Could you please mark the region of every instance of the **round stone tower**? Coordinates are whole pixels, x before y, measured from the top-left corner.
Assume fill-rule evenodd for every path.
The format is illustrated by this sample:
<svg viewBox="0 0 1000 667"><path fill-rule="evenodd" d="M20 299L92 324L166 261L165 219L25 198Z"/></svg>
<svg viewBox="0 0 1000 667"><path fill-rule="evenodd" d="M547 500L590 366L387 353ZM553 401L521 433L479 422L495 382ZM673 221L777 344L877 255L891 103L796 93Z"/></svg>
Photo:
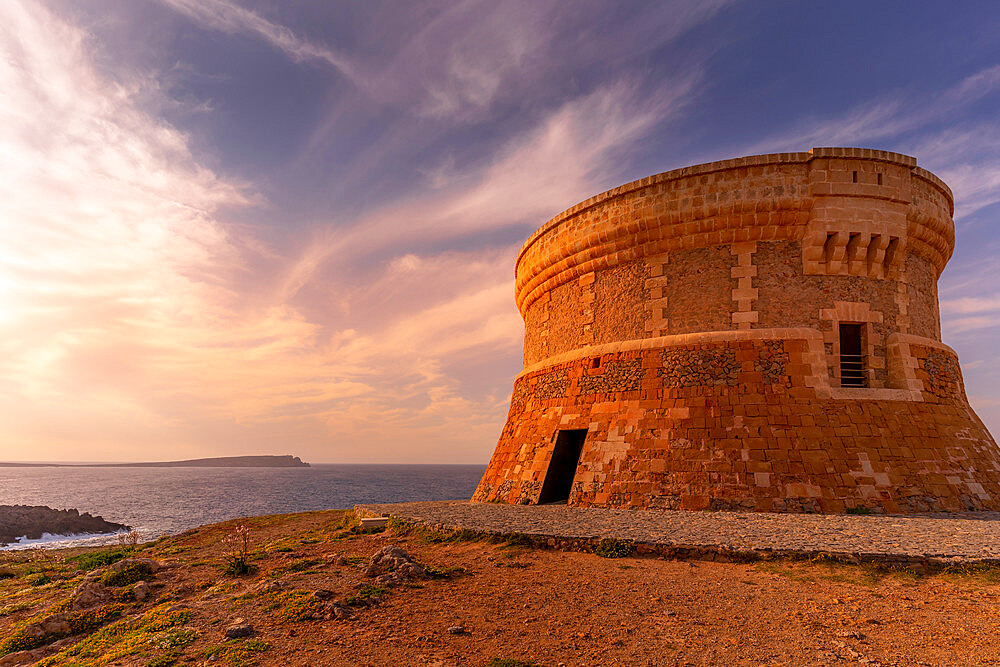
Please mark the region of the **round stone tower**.
<svg viewBox="0 0 1000 667"><path fill-rule="evenodd" d="M816 148L808 152L753 156L678 169L623 185L576 205L552 219L527 240L517 257L515 299L525 321L524 370L515 381L507 423L473 500L522 503L567 501L577 506L839 512L863 506L878 512L1000 509L1000 450L967 402L956 353L941 342L936 282L954 248L953 197L946 184L905 155L867 149Z"/></svg>

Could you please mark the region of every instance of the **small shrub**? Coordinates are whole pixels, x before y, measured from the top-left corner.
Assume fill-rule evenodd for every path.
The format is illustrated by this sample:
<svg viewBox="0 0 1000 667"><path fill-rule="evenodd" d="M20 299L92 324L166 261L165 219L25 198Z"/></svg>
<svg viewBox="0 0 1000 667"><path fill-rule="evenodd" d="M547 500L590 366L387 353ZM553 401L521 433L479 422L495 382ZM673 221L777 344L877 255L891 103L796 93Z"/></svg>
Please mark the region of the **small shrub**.
<svg viewBox="0 0 1000 667"><path fill-rule="evenodd" d="M28 583L32 586L41 586L50 583L52 580L48 574L44 573L40 573L29 578Z"/></svg>
<svg viewBox="0 0 1000 667"><path fill-rule="evenodd" d="M184 628L179 628L166 631L158 640L161 646L173 648L178 648L186 646L194 642L199 636L198 632L192 629Z"/></svg>
<svg viewBox="0 0 1000 667"><path fill-rule="evenodd" d="M516 659L504 658L493 658L482 664L482 667L542 667L539 663L524 661Z"/></svg>
<svg viewBox="0 0 1000 667"><path fill-rule="evenodd" d="M139 541L140 535L139 530L133 529L131 531L118 533L117 537L119 545L123 547L128 547L135 548Z"/></svg>
<svg viewBox="0 0 1000 667"><path fill-rule="evenodd" d="M594 553L599 556L605 558L623 558L632 555L635 550L635 545L630 542L613 538L603 538L594 549Z"/></svg>
<svg viewBox="0 0 1000 667"><path fill-rule="evenodd" d="M360 525L360 521L354 511L350 510L343 514L335 527L336 530L350 530Z"/></svg>
<svg viewBox="0 0 1000 667"><path fill-rule="evenodd" d="M99 629L77 643L52 656L44 659L37 664L43 667L53 667L57 665L84 665L121 664L123 657L146 653L151 650L169 648L160 641L190 619L190 610L167 611L169 602L149 610L141 616L120 619ZM96 624L86 629L74 628L74 634L91 631L120 614L126 605L106 605L100 614L92 614L91 621ZM109 608L118 608L112 616ZM127 664L136 664L132 660Z"/></svg>
<svg viewBox="0 0 1000 667"><path fill-rule="evenodd" d="M395 516L390 516L386 523L386 528L398 536L404 536L412 532L415 526L412 522Z"/></svg>
<svg viewBox="0 0 1000 667"><path fill-rule="evenodd" d="M503 541L505 545L513 547L533 547L533 541L529 536L522 533L512 533L504 536Z"/></svg>
<svg viewBox="0 0 1000 667"><path fill-rule="evenodd" d="M113 604L105 605L96 609L74 612L67 620L70 630L65 634L53 634L43 635L27 634L23 631L27 625L37 622L50 615L65 610L67 606L65 601L41 613L22 626L0 642L0 656L17 651L34 649L67 636L90 632L119 616L124 608L122 604Z"/></svg>
<svg viewBox="0 0 1000 667"><path fill-rule="evenodd" d="M868 507L863 505L847 508L845 511L846 514L855 515L872 515L872 509Z"/></svg>
<svg viewBox="0 0 1000 667"><path fill-rule="evenodd" d="M315 596L305 591L291 591L280 596L281 608L279 615L282 619L289 621L299 621L310 620L314 614L322 611L323 605Z"/></svg>
<svg viewBox="0 0 1000 667"><path fill-rule="evenodd" d="M256 662L256 654L264 652L270 649L270 645L266 642L259 639L248 639L244 641L229 641L219 645L207 647L200 652L201 657L208 659L217 660L222 663L238 667L244 665L250 665Z"/></svg>
<svg viewBox="0 0 1000 667"><path fill-rule="evenodd" d="M387 589L382 587L371 585L364 585L359 590L357 595L350 596L344 599L345 604L352 606L365 606L373 602L379 601L389 593Z"/></svg>
<svg viewBox="0 0 1000 667"><path fill-rule="evenodd" d="M439 568L431 566L425 566L425 571L431 579L448 579L468 573L465 568L458 566Z"/></svg>
<svg viewBox="0 0 1000 667"><path fill-rule="evenodd" d="M255 570L255 566L250 562L250 548L252 540L251 530L248 526L241 524L230 534L223 538L223 543L226 549L225 560L225 573L234 576L240 576L250 574Z"/></svg>
<svg viewBox="0 0 1000 667"><path fill-rule="evenodd" d="M127 586L142 580L147 580L153 578L153 573L151 568L146 562L134 561L126 564L118 569L109 570L102 575L100 582L108 586L115 587Z"/></svg>
<svg viewBox="0 0 1000 667"><path fill-rule="evenodd" d="M126 549L114 549L81 554L69 557L67 561L75 561L77 569L84 571L89 571L116 563L130 555L130 550Z"/></svg>
<svg viewBox="0 0 1000 667"><path fill-rule="evenodd" d="M320 564L322 560L305 558L294 561L284 569L288 572L304 572L315 566Z"/></svg>

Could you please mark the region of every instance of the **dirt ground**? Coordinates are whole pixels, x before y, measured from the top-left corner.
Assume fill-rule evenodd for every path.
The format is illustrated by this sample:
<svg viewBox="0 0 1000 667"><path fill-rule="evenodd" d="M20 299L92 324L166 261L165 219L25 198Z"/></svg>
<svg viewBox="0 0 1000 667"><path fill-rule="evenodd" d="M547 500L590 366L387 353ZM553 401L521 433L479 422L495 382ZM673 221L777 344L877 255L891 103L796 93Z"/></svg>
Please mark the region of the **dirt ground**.
<svg viewBox="0 0 1000 667"><path fill-rule="evenodd" d="M605 557L459 539L442 541L422 531L352 534L337 527L343 512L324 512L251 519L212 526L160 541L134 554L167 563L150 581L152 594L144 601L128 602L116 622L49 649L42 664L476 665L823 665L856 663L874 665L1000 665L1000 571L991 568L924 575L907 571L887 572L870 567L782 560L744 564ZM0 565L18 576L0 580L0 637L9 636L71 594L82 579L76 550L56 554L0 557ZM372 554L388 544L399 545L436 576L390 587L376 585L364 571ZM242 577L222 574L225 547L221 541L240 522L250 527L255 572ZM252 637L227 641L223 633L240 617L254 627ZM350 608L354 621L328 617L333 598ZM330 591L322 603L313 593ZM37 584L40 573L52 581Z"/></svg>

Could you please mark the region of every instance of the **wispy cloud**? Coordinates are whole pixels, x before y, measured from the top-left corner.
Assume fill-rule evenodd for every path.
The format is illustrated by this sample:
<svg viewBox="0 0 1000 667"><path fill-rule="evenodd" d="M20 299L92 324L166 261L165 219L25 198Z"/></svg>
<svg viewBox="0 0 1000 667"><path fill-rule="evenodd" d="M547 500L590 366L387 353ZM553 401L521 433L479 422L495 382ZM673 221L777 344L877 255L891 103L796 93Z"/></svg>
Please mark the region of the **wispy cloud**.
<svg viewBox="0 0 1000 667"><path fill-rule="evenodd" d="M616 167L619 158L656 125L664 122L688 104L694 94L697 72L661 87L655 95L642 95L639 86L618 82L567 102L550 113L535 126L512 138L489 162L474 170L452 175L434 174L434 190L389 205L366 215L348 227L328 228L307 248L287 276L283 293L289 298L316 276L325 276L323 267L346 267L351 262L361 262L380 252L401 252L408 246L459 238L505 228L520 228L526 231L565 208L613 184L620 175Z"/></svg>
<svg viewBox="0 0 1000 667"><path fill-rule="evenodd" d="M946 300L941 302L941 309L945 312L961 314L979 313L989 311L1000 311L1000 294L995 294L989 297L964 297L951 300Z"/></svg>
<svg viewBox="0 0 1000 667"><path fill-rule="evenodd" d="M356 82L362 81L355 63L345 56L328 47L296 36L294 32L285 26L273 22L229 0L160 0L164 4L185 15L203 27L231 34L252 34L258 36L297 62L315 61L327 64Z"/></svg>
<svg viewBox="0 0 1000 667"><path fill-rule="evenodd" d="M452 120L480 120L493 108L520 98L534 97L560 76L559 68L571 63L574 68L610 61L670 43L736 0L676 0L630 9L624 19L616 9L585 3L566 13L564 4L553 0L517 0L501 3L473 0L434 7L396 7L386 13L371 39L379 45L379 53L349 56L296 34L290 28L245 8L233 0L159 0L203 28L261 38L297 62L318 62L330 65L348 77L363 92L379 103L393 105L419 116ZM565 59L566 49L572 50L573 59Z"/></svg>
<svg viewBox="0 0 1000 667"><path fill-rule="evenodd" d="M882 139L893 138L942 120L990 95L1000 92L1000 64L978 71L925 100L903 93L892 93L849 110L841 116L807 119L800 122L778 135L764 139L747 147L747 152L789 151L818 146L850 145Z"/></svg>
<svg viewBox="0 0 1000 667"><path fill-rule="evenodd" d="M482 460L488 453L503 413L510 372L503 372L501 384L459 380L449 365L517 364L521 323L511 299L510 266L515 249L451 251L421 256L401 253L368 282L326 284L313 302L294 303L267 287L283 258L248 229L226 221L226 212L260 201L250 186L225 180L192 157L190 136L141 110L127 69L111 80L93 67L89 35L37 5L12 1L0 5L0 125L0 289L0 460L39 458L134 460L138 458L293 450L313 460ZM479 446L455 456L472 441Z"/></svg>

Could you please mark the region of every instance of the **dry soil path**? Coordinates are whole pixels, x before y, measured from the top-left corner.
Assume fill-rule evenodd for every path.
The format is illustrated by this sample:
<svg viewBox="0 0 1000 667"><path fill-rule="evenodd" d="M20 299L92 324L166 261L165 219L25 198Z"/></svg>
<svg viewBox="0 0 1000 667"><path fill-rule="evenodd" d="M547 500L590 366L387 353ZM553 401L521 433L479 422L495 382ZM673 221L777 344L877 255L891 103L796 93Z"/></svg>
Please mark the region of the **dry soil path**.
<svg viewBox="0 0 1000 667"><path fill-rule="evenodd" d="M627 540L676 555L732 552L763 554L808 554L827 553L851 559L901 561L943 560L961 562L1000 561L1000 513L866 516L842 515L630 510L568 507L564 505L525 506L476 503L465 501L439 501L359 505L355 508L364 515L394 516L434 528L465 529L499 534L520 533L550 541L553 546L566 541L594 542L606 537Z"/></svg>

